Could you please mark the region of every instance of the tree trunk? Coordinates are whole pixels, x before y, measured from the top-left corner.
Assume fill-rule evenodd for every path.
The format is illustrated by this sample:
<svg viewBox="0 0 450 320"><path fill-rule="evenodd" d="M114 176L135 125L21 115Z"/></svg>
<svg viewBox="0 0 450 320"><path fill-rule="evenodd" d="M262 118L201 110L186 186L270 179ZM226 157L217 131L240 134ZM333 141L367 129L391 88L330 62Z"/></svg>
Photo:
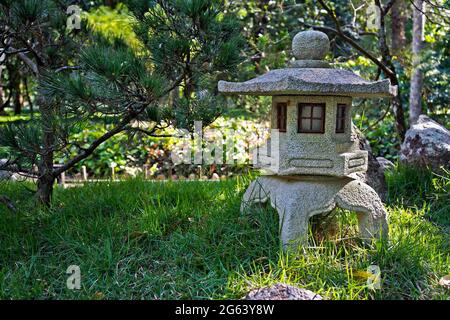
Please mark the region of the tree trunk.
<svg viewBox="0 0 450 320"><path fill-rule="evenodd" d="M48 207L50 207L53 190L53 186L55 181L55 178L50 174L51 175L47 174L38 179L38 181L37 185L38 189L36 195L39 202L44 205Z"/></svg>
<svg viewBox="0 0 450 320"><path fill-rule="evenodd" d="M1 78L0 81L0 116L3 112L5 107L3 97L4 93L3 88L1 85Z"/></svg>
<svg viewBox="0 0 450 320"><path fill-rule="evenodd" d="M4 65L0 65L0 115L2 115L5 113L4 109L5 109L9 101L9 97L7 97L4 88L6 88L8 87L4 85L3 78L3 71L5 70L5 66ZM6 101L4 100L5 98L6 100Z"/></svg>
<svg viewBox="0 0 450 320"><path fill-rule="evenodd" d="M39 100L39 105L41 113L41 117L43 134L43 143L41 151L41 161L39 167L39 176L37 186L38 187L37 194L38 202L50 207L53 190L53 185L55 181L55 176L53 168L54 154L54 148L55 136L53 107L45 102L41 97Z"/></svg>
<svg viewBox="0 0 450 320"><path fill-rule="evenodd" d="M24 85L26 100L27 98L30 114L32 119L34 118L34 114L33 103L30 94L29 86L28 85L28 78L26 77L24 77Z"/></svg>
<svg viewBox="0 0 450 320"><path fill-rule="evenodd" d="M9 89L12 96L12 101L14 105L14 114L17 115L21 113L22 109L22 102L20 88L21 78L19 70L19 65L15 63L7 64L7 65L9 80Z"/></svg>
<svg viewBox="0 0 450 320"><path fill-rule="evenodd" d="M17 115L21 114L22 110L22 102L20 92L20 82L18 82L15 88L14 93L14 114Z"/></svg>
<svg viewBox="0 0 450 320"><path fill-rule="evenodd" d="M42 159L39 168L39 176L37 184L37 193L36 193L38 201L45 206L50 207L53 190L53 186L55 181L55 177L53 173L53 152L49 152L49 153L42 155ZM44 133L44 142L47 146L49 142L53 140L53 135L48 133Z"/></svg>
<svg viewBox="0 0 450 320"><path fill-rule="evenodd" d="M391 22L392 44L392 52L396 55L400 57L401 51L405 48L406 44L405 26L407 21L406 10L406 2L403 0L398 0L394 2L394 3L391 9L391 18L392 24Z"/></svg>
<svg viewBox="0 0 450 320"><path fill-rule="evenodd" d="M400 87L396 73L394 76L389 77L390 80L392 85L396 85L398 89L397 95L393 97L391 103L392 103L393 111L395 119L396 131L400 139L400 144L402 143L405 137L406 131L406 126L404 114L403 105L400 94Z"/></svg>
<svg viewBox="0 0 450 320"><path fill-rule="evenodd" d="M409 115L410 125L414 124L418 119L422 111L421 102L421 96L423 84L423 75L420 69L421 58L420 58L423 45L423 38L424 34L423 27L424 17L423 13L424 9L424 5L423 0L414 0L413 11L413 30L412 53L413 70L411 78L409 102L410 104L410 113Z"/></svg>
<svg viewBox="0 0 450 320"><path fill-rule="evenodd" d="M385 75L390 79L391 85L397 86L397 95L392 98L392 105L395 118L396 122L396 129L400 144L399 143L398 148L403 141L405 136L406 130L406 125L404 115L403 104L401 99L400 88L396 70L395 66L392 61L392 57L388 46L386 37L385 16L384 14L381 14L380 20L380 24L378 34L378 38L380 50L382 56L382 60L383 64L389 68L393 73ZM381 1L375 0L375 4L379 7L380 11L382 11Z"/></svg>

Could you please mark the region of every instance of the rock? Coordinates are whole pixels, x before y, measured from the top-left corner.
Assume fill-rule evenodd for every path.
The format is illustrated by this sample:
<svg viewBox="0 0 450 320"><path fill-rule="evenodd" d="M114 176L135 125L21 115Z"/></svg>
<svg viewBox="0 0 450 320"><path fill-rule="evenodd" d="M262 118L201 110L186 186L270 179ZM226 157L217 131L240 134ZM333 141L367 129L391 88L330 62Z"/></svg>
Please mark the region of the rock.
<svg viewBox="0 0 450 320"><path fill-rule="evenodd" d="M10 172L2 170L0 170L0 180L9 180L11 178L12 174Z"/></svg>
<svg viewBox="0 0 450 320"><path fill-rule="evenodd" d="M256 289L249 292L243 299L246 300L324 300L321 296L309 290L296 287L285 284L280 283L272 286Z"/></svg>
<svg viewBox="0 0 450 320"><path fill-rule="evenodd" d="M19 173L15 173L11 171L6 170L2 170L1 168L6 164L8 160L6 159L0 159L0 182L2 180L16 181L23 180L23 178Z"/></svg>
<svg viewBox="0 0 450 320"><path fill-rule="evenodd" d="M368 151L368 168L366 172L358 172L351 175L353 177L360 180L365 183L372 187L378 194L383 201L387 200L386 199L387 193L387 187L385 179L384 172L388 166L394 166L394 164L388 160L384 158L378 157L383 159L381 164L377 158L373 155L372 150L368 141L357 127L353 125L354 132L355 132L359 141L360 149Z"/></svg>
<svg viewBox="0 0 450 320"><path fill-rule="evenodd" d="M4 170L0 171L0 181L5 180L10 180L12 176L10 172L6 171L2 171Z"/></svg>
<svg viewBox="0 0 450 320"><path fill-rule="evenodd" d="M12 172L4 170L1 170L2 166L4 166L7 162L9 160L5 159L0 159L0 181L3 180L8 180L12 179L13 176Z"/></svg>
<svg viewBox="0 0 450 320"><path fill-rule="evenodd" d="M220 176L216 173L213 173L211 179L214 180L220 180Z"/></svg>
<svg viewBox="0 0 450 320"><path fill-rule="evenodd" d="M197 178L197 177L194 173L190 173L192 174L189 174L188 179L192 180L196 180Z"/></svg>
<svg viewBox="0 0 450 320"><path fill-rule="evenodd" d="M25 179L27 179L23 177L19 175L21 174L15 173L14 173L10 176L9 180L12 181L21 181Z"/></svg>
<svg viewBox="0 0 450 320"><path fill-rule="evenodd" d="M450 275L447 275L443 277L439 280L439 285L444 286L442 287L450 288Z"/></svg>
<svg viewBox="0 0 450 320"><path fill-rule="evenodd" d="M406 133L405 139L401 147L400 157L400 161L404 164L411 166L424 167L430 167L434 170L439 171L441 167L450 170L450 131L445 128L427 116L423 115L420 115L418 120Z"/></svg>
<svg viewBox="0 0 450 320"><path fill-rule="evenodd" d="M382 170L384 171L393 169L395 167L394 163L393 163L389 160L383 157L376 157L376 159L380 165Z"/></svg>

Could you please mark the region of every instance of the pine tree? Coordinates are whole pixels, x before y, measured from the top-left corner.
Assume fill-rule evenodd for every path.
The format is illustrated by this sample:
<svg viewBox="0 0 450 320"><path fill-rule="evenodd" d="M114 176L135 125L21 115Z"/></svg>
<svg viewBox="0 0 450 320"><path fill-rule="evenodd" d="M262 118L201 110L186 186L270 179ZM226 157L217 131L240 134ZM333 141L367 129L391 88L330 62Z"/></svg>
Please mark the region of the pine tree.
<svg viewBox="0 0 450 320"><path fill-rule="evenodd" d="M16 58L21 60L38 82L44 74L53 74L68 67L69 62L77 48L75 40L77 36L76 30L67 30L66 25L67 18L66 9L74 1L26 0L1 0L0 5L0 41L1 53L6 55L6 61ZM12 171L19 171L23 174L37 178L37 195L39 200L49 205L54 181L53 170L53 155L57 148L57 141L63 137L57 134L56 112L57 107L42 95L37 95L35 100L39 108L41 116L39 121L31 121L25 124L11 124L0 128L0 146L7 147L10 160L3 166ZM32 169L36 164L38 173Z"/></svg>
<svg viewBox="0 0 450 320"><path fill-rule="evenodd" d="M90 156L100 144L121 132L142 132L156 137L163 126L171 125L188 128L194 119L210 123L220 112L220 99L217 95L216 84L218 79L226 78L241 59L240 52L243 42L239 34L239 26L233 16L225 12L222 0L170 0L142 1L134 0L127 3L133 15L133 26L140 43L140 48L130 48L123 39L107 38L95 33L87 33L88 37L79 51L58 68L39 68L39 104L41 115L40 126L29 125L25 126L11 125L0 129L0 145L8 146L12 161L8 164L18 171L32 173L29 166L37 162L39 168L37 196L42 203L49 205L55 179L63 172ZM113 124L112 128L89 145L82 141L70 141L70 131L74 126L85 125L94 117L106 119ZM53 154L73 146L77 147L80 153L57 168L53 168ZM49 17L52 13L38 1L24 0L20 4L34 4L38 16ZM180 97L175 103L168 103L168 98L173 91L181 88ZM138 126L143 120L148 126L144 129ZM10 6L8 12L14 17L15 11Z"/></svg>

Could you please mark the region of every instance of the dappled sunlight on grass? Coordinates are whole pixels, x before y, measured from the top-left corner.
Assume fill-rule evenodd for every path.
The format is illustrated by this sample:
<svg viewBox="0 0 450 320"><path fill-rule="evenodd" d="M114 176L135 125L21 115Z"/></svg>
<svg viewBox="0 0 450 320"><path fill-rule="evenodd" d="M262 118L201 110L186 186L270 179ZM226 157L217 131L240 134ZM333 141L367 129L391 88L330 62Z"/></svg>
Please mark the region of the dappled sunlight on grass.
<svg viewBox="0 0 450 320"><path fill-rule="evenodd" d="M357 219L353 213L341 209L335 216L338 228L332 236L326 236L327 229L316 225L311 228L310 246L288 253L281 250L278 234L278 217L274 209L266 206L254 207L243 214L239 212L241 196L252 176L217 182L183 181L175 182L151 182L138 179L115 183L91 183L83 187L57 190L52 210L35 207L31 194L26 192L23 184L1 184L2 192L15 200L21 211L14 215L0 205L0 261L0 298L125 298L164 299L195 298L208 299L241 298L251 289L278 282L282 282L308 288L329 299L449 299L448 291L438 285L439 278L449 273L449 235L445 230L446 209L445 194L436 190L442 182L416 181L416 189L421 191L417 198L412 197L400 170L395 179L389 178L390 241L387 245L380 242L364 247L357 237ZM79 292L66 289L66 267L74 264L80 266L82 274L82 288ZM381 290L373 291L367 287L367 278L361 276L370 264L380 266L382 282Z"/></svg>

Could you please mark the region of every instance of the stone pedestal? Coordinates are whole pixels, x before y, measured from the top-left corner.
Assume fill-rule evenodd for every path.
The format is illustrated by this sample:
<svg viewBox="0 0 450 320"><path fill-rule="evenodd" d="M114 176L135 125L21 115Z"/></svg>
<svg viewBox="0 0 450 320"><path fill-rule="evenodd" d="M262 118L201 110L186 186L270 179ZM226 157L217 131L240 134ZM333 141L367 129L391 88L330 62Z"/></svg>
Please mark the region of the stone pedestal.
<svg viewBox="0 0 450 320"><path fill-rule="evenodd" d="M349 210L357 213L361 238L366 241L381 237L386 238L388 233L387 218L387 213L377 193L369 186L362 182L347 177L343 178L319 176L262 176L251 183L244 195L241 207L241 211L253 203L263 203L270 200L270 204L278 211L281 231L281 238L284 248L306 243L307 239L309 218L315 215L328 213L336 207Z"/></svg>

